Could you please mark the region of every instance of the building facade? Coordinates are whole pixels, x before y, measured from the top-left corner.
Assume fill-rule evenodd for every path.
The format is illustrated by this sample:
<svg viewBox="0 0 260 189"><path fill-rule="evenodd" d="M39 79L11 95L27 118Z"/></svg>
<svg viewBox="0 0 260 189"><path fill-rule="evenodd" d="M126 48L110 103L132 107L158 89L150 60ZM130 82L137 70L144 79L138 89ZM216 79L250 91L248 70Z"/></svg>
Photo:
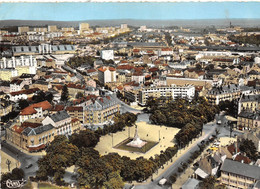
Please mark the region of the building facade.
<svg viewBox="0 0 260 189"><path fill-rule="evenodd" d="M220 183L225 185L229 188L245 189L252 188L253 188L256 182L260 180L260 167L243 163L242 163L228 159L226 159L222 165L221 170L221 172Z"/></svg>
<svg viewBox="0 0 260 189"><path fill-rule="evenodd" d="M191 99L194 97L195 93L195 87L190 85L186 86L177 86L159 87L149 88L145 88L139 92L139 104L143 106L144 106L149 97L158 98L163 97L170 98L174 99L178 97L182 98L186 98Z"/></svg>
<svg viewBox="0 0 260 189"><path fill-rule="evenodd" d="M109 95L110 96L100 97L94 100L92 100L90 104L86 106L84 106L84 124L90 125L95 124L102 124L109 123L114 117L117 113L120 113L120 104L115 100L113 96Z"/></svg>

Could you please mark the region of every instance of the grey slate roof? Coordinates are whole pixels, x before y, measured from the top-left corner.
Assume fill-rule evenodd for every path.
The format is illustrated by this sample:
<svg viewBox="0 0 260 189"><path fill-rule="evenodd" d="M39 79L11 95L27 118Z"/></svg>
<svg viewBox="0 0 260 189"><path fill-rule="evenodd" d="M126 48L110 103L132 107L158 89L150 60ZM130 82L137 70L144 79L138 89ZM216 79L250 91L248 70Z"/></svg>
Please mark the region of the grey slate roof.
<svg viewBox="0 0 260 189"><path fill-rule="evenodd" d="M240 117L256 120L260 120L260 118L259 113L255 113L246 111L243 111L237 116Z"/></svg>
<svg viewBox="0 0 260 189"><path fill-rule="evenodd" d="M27 128L23 130L22 134L27 135L25 136L33 135L37 135L52 129L54 128L54 126L50 124L46 125L45 125L34 128L28 127Z"/></svg>
<svg viewBox="0 0 260 189"><path fill-rule="evenodd" d="M207 93L210 94L222 94L234 92L239 91L246 91L250 90L253 91L254 89L253 87L243 86L239 86L234 84L230 84L232 85L224 86L221 88L213 88Z"/></svg>
<svg viewBox="0 0 260 189"><path fill-rule="evenodd" d="M244 176L258 180L260 179L260 167L253 165L246 164L238 162L239 161L234 161L229 159L225 159L225 160L222 166L221 167L221 171L223 171L236 174L239 175Z"/></svg>
<svg viewBox="0 0 260 189"><path fill-rule="evenodd" d="M252 101L256 102L260 102L260 94L255 94L257 95L243 95L240 101L241 102L254 102Z"/></svg>
<svg viewBox="0 0 260 189"><path fill-rule="evenodd" d="M70 116L67 112L63 110L64 111L60 111L56 113L51 115L50 117L54 122L58 122L65 119L69 118Z"/></svg>

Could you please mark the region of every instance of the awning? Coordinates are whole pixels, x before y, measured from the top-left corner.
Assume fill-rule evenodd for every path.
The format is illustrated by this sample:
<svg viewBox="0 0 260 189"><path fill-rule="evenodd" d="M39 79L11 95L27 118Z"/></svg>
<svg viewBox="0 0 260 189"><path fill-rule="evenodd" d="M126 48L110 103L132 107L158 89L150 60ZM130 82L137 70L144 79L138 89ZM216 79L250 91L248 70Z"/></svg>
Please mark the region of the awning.
<svg viewBox="0 0 260 189"><path fill-rule="evenodd" d="M231 116L225 116L228 121L237 121L237 119Z"/></svg>
<svg viewBox="0 0 260 189"><path fill-rule="evenodd" d="M32 146L28 147L29 152L41 150L41 149L45 148L45 144L42 144L38 146Z"/></svg>
<svg viewBox="0 0 260 189"><path fill-rule="evenodd" d="M195 171L195 175L196 174L202 178L205 178L209 175L203 171L203 170L199 168Z"/></svg>

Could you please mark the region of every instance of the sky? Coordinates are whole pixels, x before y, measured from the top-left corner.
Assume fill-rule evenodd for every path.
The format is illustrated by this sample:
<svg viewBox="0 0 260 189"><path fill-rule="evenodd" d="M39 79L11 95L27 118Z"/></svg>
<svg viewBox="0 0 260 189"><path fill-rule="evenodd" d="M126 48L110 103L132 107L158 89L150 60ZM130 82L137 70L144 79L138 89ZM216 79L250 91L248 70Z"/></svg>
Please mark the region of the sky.
<svg viewBox="0 0 260 189"><path fill-rule="evenodd" d="M67 21L95 20L118 19L133 19L156 20L165 20L188 19L242 19L246 18L251 19L260 19L260 2L190 2L152 3L114 3L82 3L76 2L78 3L0 3L0 20L44 20Z"/></svg>

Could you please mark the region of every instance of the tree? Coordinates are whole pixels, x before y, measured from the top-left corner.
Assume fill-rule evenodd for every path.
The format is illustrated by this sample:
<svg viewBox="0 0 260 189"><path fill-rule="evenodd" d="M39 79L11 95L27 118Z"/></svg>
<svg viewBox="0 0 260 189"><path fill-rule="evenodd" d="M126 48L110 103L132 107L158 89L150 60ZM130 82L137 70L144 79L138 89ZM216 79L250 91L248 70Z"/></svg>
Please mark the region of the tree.
<svg viewBox="0 0 260 189"><path fill-rule="evenodd" d="M62 89L61 100L61 101L66 102L67 102L69 98L68 95L68 90L67 85L64 85Z"/></svg>
<svg viewBox="0 0 260 189"><path fill-rule="evenodd" d="M213 176L208 176L207 178L203 179L202 183L200 185L201 187L199 188L204 189L214 189L214 185L216 182L216 178Z"/></svg>
<svg viewBox="0 0 260 189"><path fill-rule="evenodd" d="M203 69L202 68L201 64L197 63L195 66L195 69L199 71L199 70Z"/></svg>
<svg viewBox="0 0 260 189"><path fill-rule="evenodd" d="M22 99L21 98L18 102L20 110L21 110L29 106L29 104L27 100Z"/></svg>
<svg viewBox="0 0 260 189"><path fill-rule="evenodd" d="M12 171L12 176L14 180L18 180L24 178L24 171L22 169L18 168L14 168Z"/></svg>
<svg viewBox="0 0 260 189"><path fill-rule="evenodd" d="M84 96L82 92L78 92L76 95L77 100L78 99L83 97Z"/></svg>
<svg viewBox="0 0 260 189"><path fill-rule="evenodd" d="M244 139L243 139L240 144L239 148L242 152L246 153L247 156L251 159L255 161L257 160L257 151L255 145L252 140Z"/></svg>
<svg viewBox="0 0 260 189"><path fill-rule="evenodd" d="M37 94L35 94L32 98L32 100L36 103L41 102L45 100L45 93L42 91L38 91Z"/></svg>
<svg viewBox="0 0 260 189"><path fill-rule="evenodd" d="M36 173L37 178L41 180L47 180L48 176L49 176L53 177L56 183L60 185L63 184L63 176L65 172L65 168L71 166L75 164L79 157L79 149L74 145L69 143L69 141L65 136L61 135L60 136L56 136L49 146L46 150L47 154L40 159L38 161L39 170Z"/></svg>
<svg viewBox="0 0 260 189"><path fill-rule="evenodd" d="M8 179L13 180L20 180L24 178L24 171L22 169L18 168L14 168L11 173L6 173L2 174L1 179L1 188L5 189L9 187L6 186L6 182Z"/></svg>
<svg viewBox="0 0 260 189"><path fill-rule="evenodd" d="M72 134L70 138L69 137L69 142L75 145L79 148L85 147L95 147L96 145L99 141L99 135L93 131L87 129L79 132L79 134L76 133Z"/></svg>
<svg viewBox="0 0 260 189"><path fill-rule="evenodd" d="M120 189L124 187L124 183L121 176L120 176L118 172L112 172L108 174L108 181L104 182L103 187L105 189Z"/></svg>

